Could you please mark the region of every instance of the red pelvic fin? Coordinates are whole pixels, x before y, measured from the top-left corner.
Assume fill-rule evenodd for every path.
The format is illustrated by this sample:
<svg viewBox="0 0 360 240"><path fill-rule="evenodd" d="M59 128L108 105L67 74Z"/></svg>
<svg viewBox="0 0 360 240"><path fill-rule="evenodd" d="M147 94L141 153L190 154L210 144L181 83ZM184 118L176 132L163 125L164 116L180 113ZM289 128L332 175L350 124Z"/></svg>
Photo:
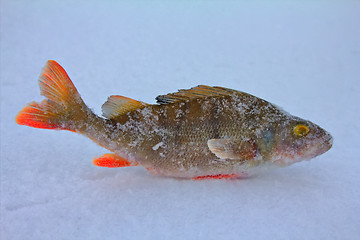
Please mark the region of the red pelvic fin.
<svg viewBox="0 0 360 240"><path fill-rule="evenodd" d="M217 179L230 179L239 178L240 176L236 174L220 174L216 175L210 175L194 177L193 180L200 180Z"/></svg>
<svg viewBox="0 0 360 240"><path fill-rule="evenodd" d="M115 154L105 154L100 157L93 160L93 164L100 167L116 168L120 167L137 166L137 163L131 162L126 159L122 158L119 156Z"/></svg>

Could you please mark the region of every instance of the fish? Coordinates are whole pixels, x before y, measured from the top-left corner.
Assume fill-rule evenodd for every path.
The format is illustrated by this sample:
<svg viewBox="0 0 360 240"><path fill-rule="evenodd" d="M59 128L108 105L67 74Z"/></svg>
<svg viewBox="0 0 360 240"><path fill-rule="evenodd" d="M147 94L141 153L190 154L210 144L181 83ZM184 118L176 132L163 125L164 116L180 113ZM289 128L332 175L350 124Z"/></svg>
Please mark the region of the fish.
<svg viewBox="0 0 360 240"><path fill-rule="evenodd" d="M96 115L84 102L65 70L55 60L48 60L39 78L40 93L46 98L40 102L31 102L20 111L15 119L17 124L43 129L66 130L84 135L111 152L93 159L94 165L109 168L141 166L147 169L153 175L169 177L201 180L206 179L231 179L251 176L259 170L274 167L285 167L304 160L309 160L326 152L332 147L333 141L331 134L312 122L292 115L272 103L247 93L223 87L202 85L156 97L156 104L150 104L119 95L110 96L102 107L102 116Z"/></svg>

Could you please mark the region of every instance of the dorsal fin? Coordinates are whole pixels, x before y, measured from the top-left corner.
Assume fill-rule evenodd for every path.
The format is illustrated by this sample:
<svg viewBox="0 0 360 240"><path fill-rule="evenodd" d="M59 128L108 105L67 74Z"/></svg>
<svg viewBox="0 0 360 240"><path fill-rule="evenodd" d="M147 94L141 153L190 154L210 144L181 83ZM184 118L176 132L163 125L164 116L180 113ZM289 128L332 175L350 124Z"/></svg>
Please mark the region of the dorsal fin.
<svg viewBox="0 0 360 240"><path fill-rule="evenodd" d="M211 96L213 97L217 96L221 96L230 95L235 93L238 91L230 89L216 86L213 87L204 85L200 85L189 89L182 89L177 92L173 93L170 93L166 95L160 95L156 97L157 103L160 104L165 104L172 103L180 101L185 101L187 100L203 98Z"/></svg>
<svg viewBox="0 0 360 240"><path fill-rule="evenodd" d="M109 97L107 101L103 104L102 108L103 116L109 119L113 119L128 112L133 111L137 109L142 108L149 105L149 104L129 98L122 96L114 95Z"/></svg>

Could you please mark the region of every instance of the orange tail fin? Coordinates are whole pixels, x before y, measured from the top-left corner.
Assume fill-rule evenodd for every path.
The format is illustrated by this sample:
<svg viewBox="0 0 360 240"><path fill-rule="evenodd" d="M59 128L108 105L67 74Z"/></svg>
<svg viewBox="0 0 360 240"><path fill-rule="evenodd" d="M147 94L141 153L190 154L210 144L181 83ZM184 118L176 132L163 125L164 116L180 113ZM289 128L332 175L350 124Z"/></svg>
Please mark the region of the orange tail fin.
<svg viewBox="0 0 360 240"><path fill-rule="evenodd" d="M45 66L39 78L39 83L41 94L47 98L40 103L33 102L24 107L19 113L16 118L16 122L19 124L37 128L52 129L61 129L65 130L76 131L76 123L81 119L83 119L90 110L86 106L66 72L56 61L49 60Z"/></svg>

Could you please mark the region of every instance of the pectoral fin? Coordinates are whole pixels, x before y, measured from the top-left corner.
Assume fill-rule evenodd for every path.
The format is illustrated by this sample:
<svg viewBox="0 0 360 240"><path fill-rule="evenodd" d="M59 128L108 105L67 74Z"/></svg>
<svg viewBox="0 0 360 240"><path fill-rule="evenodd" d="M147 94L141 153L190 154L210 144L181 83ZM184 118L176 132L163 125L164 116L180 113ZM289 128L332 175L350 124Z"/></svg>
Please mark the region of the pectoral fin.
<svg viewBox="0 0 360 240"><path fill-rule="evenodd" d="M254 159L256 156L257 150L257 146L254 140L250 139L249 140L235 139L210 139L207 143L210 150L213 153L218 157L222 159L239 159L245 161Z"/></svg>

